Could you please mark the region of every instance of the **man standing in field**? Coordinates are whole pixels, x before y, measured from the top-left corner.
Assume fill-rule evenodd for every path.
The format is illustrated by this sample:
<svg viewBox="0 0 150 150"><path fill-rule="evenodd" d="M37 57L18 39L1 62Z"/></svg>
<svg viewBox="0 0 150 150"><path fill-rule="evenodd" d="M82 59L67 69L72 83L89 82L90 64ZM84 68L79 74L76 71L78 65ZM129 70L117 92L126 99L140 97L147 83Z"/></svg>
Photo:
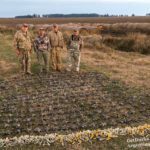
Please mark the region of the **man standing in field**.
<svg viewBox="0 0 150 150"><path fill-rule="evenodd" d="M52 49L51 50L51 57L52 65L52 69L57 71L61 71L62 67L61 53L63 49L64 45L64 39L62 34L59 30L59 28L57 24L54 24L52 30L49 34L49 38Z"/></svg>
<svg viewBox="0 0 150 150"><path fill-rule="evenodd" d="M74 30L74 32L71 36L68 44L68 61L69 65L68 66L67 71L75 70L75 71L79 72L80 68L80 66L81 52L83 45L83 41L80 35L79 36L79 32L78 30Z"/></svg>
<svg viewBox="0 0 150 150"><path fill-rule="evenodd" d="M24 74L32 75L31 70L31 55L32 45L30 33L28 31L28 24L24 24L21 26L21 30L16 32L14 39L14 44L16 51L17 55L18 55L21 66L21 68Z"/></svg>
<svg viewBox="0 0 150 150"><path fill-rule="evenodd" d="M44 71L46 73L50 72L49 71L49 53L51 48L49 40L49 37L47 36L44 28L40 28L39 33L39 34L36 38L34 42L34 47L36 51L38 60L40 67L40 73L42 73ZM43 63L44 61L44 65Z"/></svg>

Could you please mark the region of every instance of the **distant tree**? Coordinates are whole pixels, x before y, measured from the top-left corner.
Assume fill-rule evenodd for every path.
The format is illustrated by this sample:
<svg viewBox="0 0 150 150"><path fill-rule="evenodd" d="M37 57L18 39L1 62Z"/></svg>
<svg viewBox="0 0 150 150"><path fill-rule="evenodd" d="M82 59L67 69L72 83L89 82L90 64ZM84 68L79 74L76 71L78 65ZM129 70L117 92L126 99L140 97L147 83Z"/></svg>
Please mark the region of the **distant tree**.
<svg viewBox="0 0 150 150"><path fill-rule="evenodd" d="M34 15L29 15L19 16L14 17L16 18L40 18L40 15L38 14L32 14Z"/></svg>
<svg viewBox="0 0 150 150"><path fill-rule="evenodd" d="M88 14L44 14L41 16L38 14L29 15L21 16L17 16L14 18L42 18L40 17L45 18L70 18L85 17L124 17L124 16L128 17L128 15L124 15L120 14L122 15L117 15L103 14L89 13L91 14L86 13Z"/></svg>
<svg viewBox="0 0 150 150"><path fill-rule="evenodd" d="M147 13L146 16L150 16L150 13Z"/></svg>
<svg viewBox="0 0 150 150"><path fill-rule="evenodd" d="M93 14L44 14L43 17L46 18L63 18L76 17L99 17L99 14L91 13Z"/></svg>

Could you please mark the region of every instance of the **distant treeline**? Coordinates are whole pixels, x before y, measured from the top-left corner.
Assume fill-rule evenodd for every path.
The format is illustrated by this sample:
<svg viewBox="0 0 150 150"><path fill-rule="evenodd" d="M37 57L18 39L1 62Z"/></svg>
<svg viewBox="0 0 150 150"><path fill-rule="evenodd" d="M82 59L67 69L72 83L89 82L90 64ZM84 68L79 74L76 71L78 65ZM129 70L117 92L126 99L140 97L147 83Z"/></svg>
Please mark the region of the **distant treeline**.
<svg viewBox="0 0 150 150"><path fill-rule="evenodd" d="M37 14L32 14L34 15L29 15L19 16L15 16L15 18L41 18L41 16Z"/></svg>
<svg viewBox="0 0 150 150"><path fill-rule="evenodd" d="M47 14L42 16L42 17L47 18L54 18L52 17L58 18L62 18L60 17L64 18L77 17L99 17L99 15L94 13L92 14Z"/></svg>
<svg viewBox="0 0 150 150"><path fill-rule="evenodd" d="M41 16L38 14L29 15L21 16L17 16L14 18L70 18L85 17L118 17L123 16L121 17L125 16L129 16L127 15L112 15L106 14L102 15L94 13L90 13L92 14L45 14Z"/></svg>

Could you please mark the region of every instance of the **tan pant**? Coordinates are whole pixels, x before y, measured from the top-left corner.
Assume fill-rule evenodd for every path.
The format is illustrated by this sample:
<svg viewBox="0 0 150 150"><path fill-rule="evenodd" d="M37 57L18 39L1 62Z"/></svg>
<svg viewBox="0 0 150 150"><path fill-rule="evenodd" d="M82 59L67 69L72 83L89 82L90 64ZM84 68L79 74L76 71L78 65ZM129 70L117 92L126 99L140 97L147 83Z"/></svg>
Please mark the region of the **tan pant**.
<svg viewBox="0 0 150 150"><path fill-rule="evenodd" d="M21 67L21 69L24 73L31 72L31 55L29 51L21 50L20 51L19 60Z"/></svg>
<svg viewBox="0 0 150 150"><path fill-rule="evenodd" d="M61 70L62 66L61 54L62 48L58 47L53 47L51 50L51 54L52 68L54 70Z"/></svg>

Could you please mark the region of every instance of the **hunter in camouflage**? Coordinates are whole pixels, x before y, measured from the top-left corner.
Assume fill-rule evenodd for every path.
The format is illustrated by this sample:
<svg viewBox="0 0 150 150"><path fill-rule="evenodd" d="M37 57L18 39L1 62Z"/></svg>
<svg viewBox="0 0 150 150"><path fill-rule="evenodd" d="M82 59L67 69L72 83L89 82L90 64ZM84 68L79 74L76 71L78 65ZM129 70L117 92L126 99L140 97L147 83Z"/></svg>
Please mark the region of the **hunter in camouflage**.
<svg viewBox="0 0 150 150"><path fill-rule="evenodd" d="M49 39L49 37L47 36L44 28L40 28L39 33L39 34L36 38L34 42L34 47L37 54L38 61L40 66L40 70L41 74L43 72L48 73L49 71L49 55L51 47Z"/></svg>
<svg viewBox="0 0 150 150"><path fill-rule="evenodd" d="M31 53L32 47L31 36L29 32L28 31L28 26L27 24L24 24L21 26L21 30L16 32L14 39L14 44L16 51L17 55L18 55L21 66L21 68L24 74L32 74L31 71Z"/></svg>
<svg viewBox="0 0 150 150"><path fill-rule="evenodd" d="M79 72L80 68L80 66L81 52L83 45L83 41L80 35L79 36L79 32L78 30L74 30L74 32L71 36L68 44L68 66L67 70L69 71L73 70Z"/></svg>

